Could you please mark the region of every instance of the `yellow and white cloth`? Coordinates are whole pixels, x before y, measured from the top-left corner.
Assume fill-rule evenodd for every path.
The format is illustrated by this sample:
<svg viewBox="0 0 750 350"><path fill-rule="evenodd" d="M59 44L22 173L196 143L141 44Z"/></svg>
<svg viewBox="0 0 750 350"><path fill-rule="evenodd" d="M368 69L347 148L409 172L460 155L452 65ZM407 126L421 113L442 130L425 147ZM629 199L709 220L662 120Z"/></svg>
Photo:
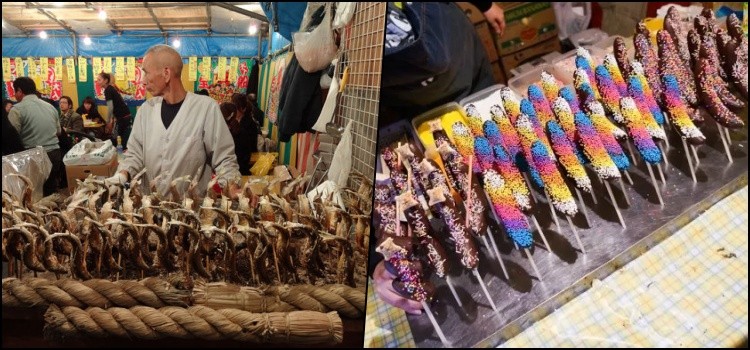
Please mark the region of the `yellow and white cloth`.
<svg viewBox="0 0 750 350"><path fill-rule="evenodd" d="M635 260L601 281L595 281L590 289L502 345L508 347L735 347L747 340L748 331L748 190L747 186L719 202L674 234ZM368 292L368 299L364 347L411 347L415 345L405 314L379 300L370 285Z"/></svg>

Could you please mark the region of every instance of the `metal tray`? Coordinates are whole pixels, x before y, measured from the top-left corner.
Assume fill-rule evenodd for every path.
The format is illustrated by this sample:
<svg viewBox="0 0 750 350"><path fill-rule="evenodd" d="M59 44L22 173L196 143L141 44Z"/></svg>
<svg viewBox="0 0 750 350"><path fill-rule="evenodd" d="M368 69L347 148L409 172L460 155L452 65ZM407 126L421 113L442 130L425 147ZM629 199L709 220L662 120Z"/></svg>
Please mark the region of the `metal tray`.
<svg viewBox="0 0 750 350"><path fill-rule="evenodd" d="M480 273L500 311L497 315L489 305L477 282L469 273L454 268L452 277L464 307L460 309L443 280L436 282L438 300L431 306L436 318L451 344L457 347L496 346L511 338L591 287L593 279L602 279L674 233L716 202L747 184L747 126L732 133L731 152L735 162L729 164L716 125L708 115L703 130L708 142L697 149L701 161L696 171L697 183L693 183L680 139L675 132L669 132L672 147L667 150L669 165L665 167L666 184L659 183L666 206L660 206L642 159L629 170L635 185L624 184L631 204L628 208L618 185L613 189L628 229L621 228L603 184L596 180L592 180L599 205L594 205L589 195L583 198L589 211L590 227L586 226L583 216L579 214L573 219L588 254L582 255L566 222L561 220L562 228L557 228L551 219L549 209L542 194L536 191L535 213L552 248L552 254L537 243L533 250L533 256L543 278L543 282L535 274L525 255L515 249L496 226L495 236L511 278L506 281L496 260L490 258L485 247L481 249ZM416 344L421 347L443 347L427 317L408 315L408 319ZM747 124L747 107L740 114ZM542 241L535 231L535 242ZM420 120L415 119L413 125L419 125Z"/></svg>

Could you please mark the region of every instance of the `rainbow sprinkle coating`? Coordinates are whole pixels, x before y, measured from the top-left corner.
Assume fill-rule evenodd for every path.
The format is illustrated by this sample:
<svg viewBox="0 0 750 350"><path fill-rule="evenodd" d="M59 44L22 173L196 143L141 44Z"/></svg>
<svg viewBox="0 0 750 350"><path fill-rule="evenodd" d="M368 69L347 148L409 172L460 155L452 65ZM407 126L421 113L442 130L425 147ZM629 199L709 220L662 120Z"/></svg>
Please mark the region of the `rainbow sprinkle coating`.
<svg viewBox="0 0 750 350"><path fill-rule="evenodd" d="M545 71L541 72L541 86L544 93L547 99L551 101L557 96L560 89L560 85L556 79L552 75Z"/></svg>
<svg viewBox="0 0 750 350"><path fill-rule="evenodd" d="M574 73L574 86L579 99L581 104L585 104L591 101L597 101L598 92L594 90L590 83L588 75L584 70L579 68Z"/></svg>
<svg viewBox="0 0 750 350"><path fill-rule="evenodd" d="M700 144L705 141L705 137L701 131L694 124L690 118L688 113L688 109L680 94L679 87L675 77L671 75L666 75L662 78L664 82L664 101L669 111L669 114L673 123L679 130L682 136L690 140L694 144Z"/></svg>
<svg viewBox="0 0 750 350"><path fill-rule="evenodd" d="M531 209L529 191L520 173L510 160L500 144L492 145L488 139L481 137L477 137L474 144L476 157L480 164L483 170L493 169L492 164L496 165L500 172L506 180L507 187L509 187L515 199L515 203L524 211ZM498 147L504 156L500 158L495 156L494 147Z"/></svg>
<svg viewBox="0 0 750 350"><path fill-rule="evenodd" d="M622 133L623 139L627 136L624 132L615 126L607 119L601 106L598 102L595 101L591 103L599 105L596 107L589 107L590 112L590 118L596 130L605 149L619 170L625 170L629 168L630 164L628 157L624 153L611 128L617 129L617 132Z"/></svg>
<svg viewBox="0 0 750 350"><path fill-rule="evenodd" d="M621 107L626 123L629 134L644 161L654 164L661 162L662 156L661 152L657 146L656 146L647 129L634 100L629 97L624 97L621 102Z"/></svg>
<svg viewBox="0 0 750 350"><path fill-rule="evenodd" d="M501 133L496 123L492 120L487 120L483 125L483 129L484 135L492 145L503 145L503 138Z"/></svg>
<svg viewBox="0 0 750 350"><path fill-rule="evenodd" d="M580 105L576 94L574 90L566 86L559 90L558 96L565 100L568 104L572 112L576 113L580 112ZM554 102L555 97L549 100Z"/></svg>
<svg viewBox="0 0 750 350"><path fill-rule="evenodd" d="M653 92L650 86L649 80L645 77L643 67L639 62L633 61L631 64L632 71L632 75L636 76L639 80L650 111L652 115L659 125L663 125L665 122L665 117L661 109L658 104ZM658 90L661 91L662 89Z"/></svg>
<svg viewBox="0 0 750 350"><path fill-rule="evenodd" d="M521 113L526 114L533 120L534 118L538 120L538 122L545 126L548 121L555 119L550 108L550 100L548 100L541 88L536 83L528 86L528 100L532 104L524 106L524 101L528 101L526 99L522 99L521 104ZM534 115L530 115L531 111L535 111ZM556 98L555 94L552 98Z"/></svg>
<svg viewBox="0 0 750 350"><path fill-rule="evenodd" d="M460 122L456 122L452 125L453 137L454 143L458 152L464 159L468 163L470 155L471 157L474 153L474 147L473 143L474 139L468 127L464 123ZM478 164L475 162L473 167L473 171L480 171Z"/></svg>
<svg viewBox="0 0 750 350"><path fill-rule="evenodd" d="M620 178L621 175L617 167L610 157L603 145L599 136L590 119L584 113L580 112L575 115L575 123L580 136L579 140L583 146L583 150L585 154L590 161L592 166L599 177L603 179Z"/></svg>
<svg viewBox="0 0 750 350"><path fill-rule="evenodd" d="M573 142L577 142L575 120L574 115L569 105L564 98L558 97L553 102L553 109L559 123L559 124L565 132L566 135L569 141Z"/></svg>
<svg viewBox="0 0 750 350"><path fill-rule="evenodd" d="M538 138L547 148L549 153L552 154L552 150L551 145L544 132L543 126L550 120L554 120L554 116L549 108L549 104L545 97L541 94L537 103L542 109L537 116L536 106L527 99L521 99L521 113L528 116ZM531 85L528 91L532 90Z"/></svg>
<svg viewBox="0 0 750 350"><path fill-rule="evenodd" d="M578 188L588 193L591 191L591 182L576 153L575 144L569 140L561 127L554 121L550 121L547 125L547 131L551 140L554 151L557 155L560 163L565 170L567 174L575 183Z"/></svg>
<svg viewBox="0 0 750 350"><path fill-rule="evenodd" d="M624 120L619 107L619 103L621 96L615 83L605 67L600 65L596 68L595 75L601 97L602 102L604 106L617 122L623 124Z"/></svg>
<svg viewBox="0 0 750 350"><path fill-rule="evenodd" d="M661 128L651 113L640 80L635 76L631 76L628 80L628 91L630 95L634 100L649 133L653 138L657 138L662 140L666 139L665 131Z"/></svg>
<svg viewBox="0 0 750 350"><path fill-rule="evenodd" d="M491 169L484 171L483 178L484 188L489 197L493 207L504 227L509 237L521 248L529 248L533 243L533 236L528 225L525 215L514 205L511 192L503 179L498 173Z"/></svg>
<svg viewBox="0 0 750 350"><path fill-rule="evenodd" d="M606 117L604 108L599 101L590 101L585 105L589 116L596 124L600 124L602 128L601 129L600 133L606 129L607 133L613 135L616 139L621 140L627 139L627 133L615 125ZM594 121L595 118L599 120Z"/></svg>
<svg viewBox="0 0 750 350"><path fill-rule="evenodd" d="M596 95L596 99L600 99L601 97L599 94L598 87L596 81L593 79L595 66L593 61L589 53L585 48L579 47L576 56L575 61L575 65L577 69L582 69L587 75L590 79L589 83L592 87Z"/></svg>
<svg viewBox="0 0 750 350"><path fill-rule="evenodd" d="M430 296L424 288L423 277L423 273L411 263L413 257L405 248L400 246L394 242L393 238L389 237L380 243L376 249L377 252L383 255L385 260L389 262L396 270L397 277L399 282L403 283L404 289L409 293L409 297L417 301L426 301Z"/></svg>
<svg viewBox="0 0 750 350"><path fill-rule="evenodd" d="M515 121L520 114L520 103L516 96L510 88L505 87L501 89L501 97L502 103L504 110L503 109L504 114L510 119L511 123L515 123Z"/></svg>
<svg viewBox="0 0 750 350"><path fill-rule="evenodd" d="M483 122L478 110L474 104L469 104L465 107L467 118L467 122L470 129L473 135L478 136L484 135L482 128Z"/></svg>
<svg viewBox="0 0 750 350"><path fill-rule="evenodd" d="M662 75L670 74L676 76L682 94L686 102L692 105L698 104L695 81L691 71L685 67L670 34L665 30L659 30L657 33L657 41L659 57L659 69Z"/></svg>
<svg viewBox="0 0 750 350"><path fill-rule="evenodd" d="M574 216L577 212L577 206L568 187L567 186L557 168L556 163L542 143L537 139L528 116L522 114L518 119L516 123L516 129L518 130L525 152L531 156L532 160L544 183L544 187L548 194L549 199L557 210L569 216Z"/></svg>
<svg viewBox="0 0 750 350"><path fill-rule="evenodd" d="M529 171L530 163L524 158L519 136L512 123L505 115L501 113L502 109L498 108L497 106L493 106L490 110L493 121L495 121L501 133L505 148L506 148L520 171Z"/></svg>
<svg viewBox="0 0 750 350"><path fill-rule="evenodd" d="M616 85L621 96L627 96L628 92L627 89L627 85L618 66L615 58L613 54L608 54L604 57L603 66L606 68L615 84Z"/></svg>

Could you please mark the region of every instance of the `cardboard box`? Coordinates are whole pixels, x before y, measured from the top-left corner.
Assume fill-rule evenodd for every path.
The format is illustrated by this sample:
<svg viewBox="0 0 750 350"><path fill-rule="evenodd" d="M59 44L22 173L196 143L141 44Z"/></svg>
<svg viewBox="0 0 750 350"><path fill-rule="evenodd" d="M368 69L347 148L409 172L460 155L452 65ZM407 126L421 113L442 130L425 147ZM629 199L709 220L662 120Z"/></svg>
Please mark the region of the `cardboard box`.
<svg viewBox="0 0 750 350"><path fill-rule="evenodd" d="M68 188L71 193L74 191L77 185L76 179L83 180L92 174L97 177L109 177L114 175L118 166L118 157L114 156L110 162L100 165L81 165L65 166L68 185Z"/></svg>
<svg viewBox="0 0 750 350"><path fill-rule="evenodd" d="M501 61L498 61L491 63L493 75L496 83L507 85L507 81L506 76L503 69L502 63Z"/></svg>
<svg viewBox="0 0 750 350"><path fill-rule="evenodd" d="M475 24L480 23L486 20L483 13L475 6L468 2L455 2L461 8L472 23Z"/></svg>
<svg viewBox="0 0 750 350"><path fill-rule="evenodd" d="M499 58L494 39L493 31L490 27L488 22L482 22L482 23L475 25L475 30L487 53L488 58L490 62L494 62Z"/></svg>
<svg viewBox="0 0 750 350"><path fill-rule="evenodd" d="M502 37L495 36L496 45L500 56L504 56L524 49L553 38L557 38L558 30L554 10L550 2L533 3L529 2L515 2L511 3L496 3L504 9L506 25L505 31Z"/></svg>
<svg viewBox="0 0 750 350"><path fill-rule="evenodd" d="M559 39L555 37L553 38L533 46L506 56L502 56L501 59L506 76L511 76L510 70L526 62L534 60L551 52L560 51L561 47Z"/></svg>

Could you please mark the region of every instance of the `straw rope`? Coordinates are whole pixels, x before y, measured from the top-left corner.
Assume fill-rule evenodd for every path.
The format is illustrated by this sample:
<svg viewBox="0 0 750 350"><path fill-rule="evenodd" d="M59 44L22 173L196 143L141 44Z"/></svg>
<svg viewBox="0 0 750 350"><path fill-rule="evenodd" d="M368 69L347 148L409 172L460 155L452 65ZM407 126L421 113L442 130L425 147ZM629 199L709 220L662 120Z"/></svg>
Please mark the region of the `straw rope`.
<svg viewBox="0 0 750 350"><path fill-rule="evenodd" d="M98 307L83 309L73 306L59 307L52 304L45 314L44 337L48 340L59 340L77 337L91 337L95 338L112 337L134 338L152 340L170 338L213 340L223 340L228 339L245 342L264 343L325 344L340 344L343 338L343 326L341 320L335 312L323 313L308 311L297 311L286 313L254 313L233 309L214 310L204 306L194 306L187 308L170 306L159 308L140 306L125 308L113 307L106 310Z"/></svg>
<svg viewBox="0 0 750 350"><path fill-rule="evenodd" d="M189 293L172 287L167 281L150 277L140 281L126 280L121 280L114 282L108 280L94 279L83 281L68 279L53 280L29 277L22 280L15 278L6 278L2 280L2 307L33 307L54 304L62 307L71 306L82 308L91 306L92 307L108 308L113 306L130 307L142 305L159 308L170 305L177 306L187 306L186 301Z"/></svg>

